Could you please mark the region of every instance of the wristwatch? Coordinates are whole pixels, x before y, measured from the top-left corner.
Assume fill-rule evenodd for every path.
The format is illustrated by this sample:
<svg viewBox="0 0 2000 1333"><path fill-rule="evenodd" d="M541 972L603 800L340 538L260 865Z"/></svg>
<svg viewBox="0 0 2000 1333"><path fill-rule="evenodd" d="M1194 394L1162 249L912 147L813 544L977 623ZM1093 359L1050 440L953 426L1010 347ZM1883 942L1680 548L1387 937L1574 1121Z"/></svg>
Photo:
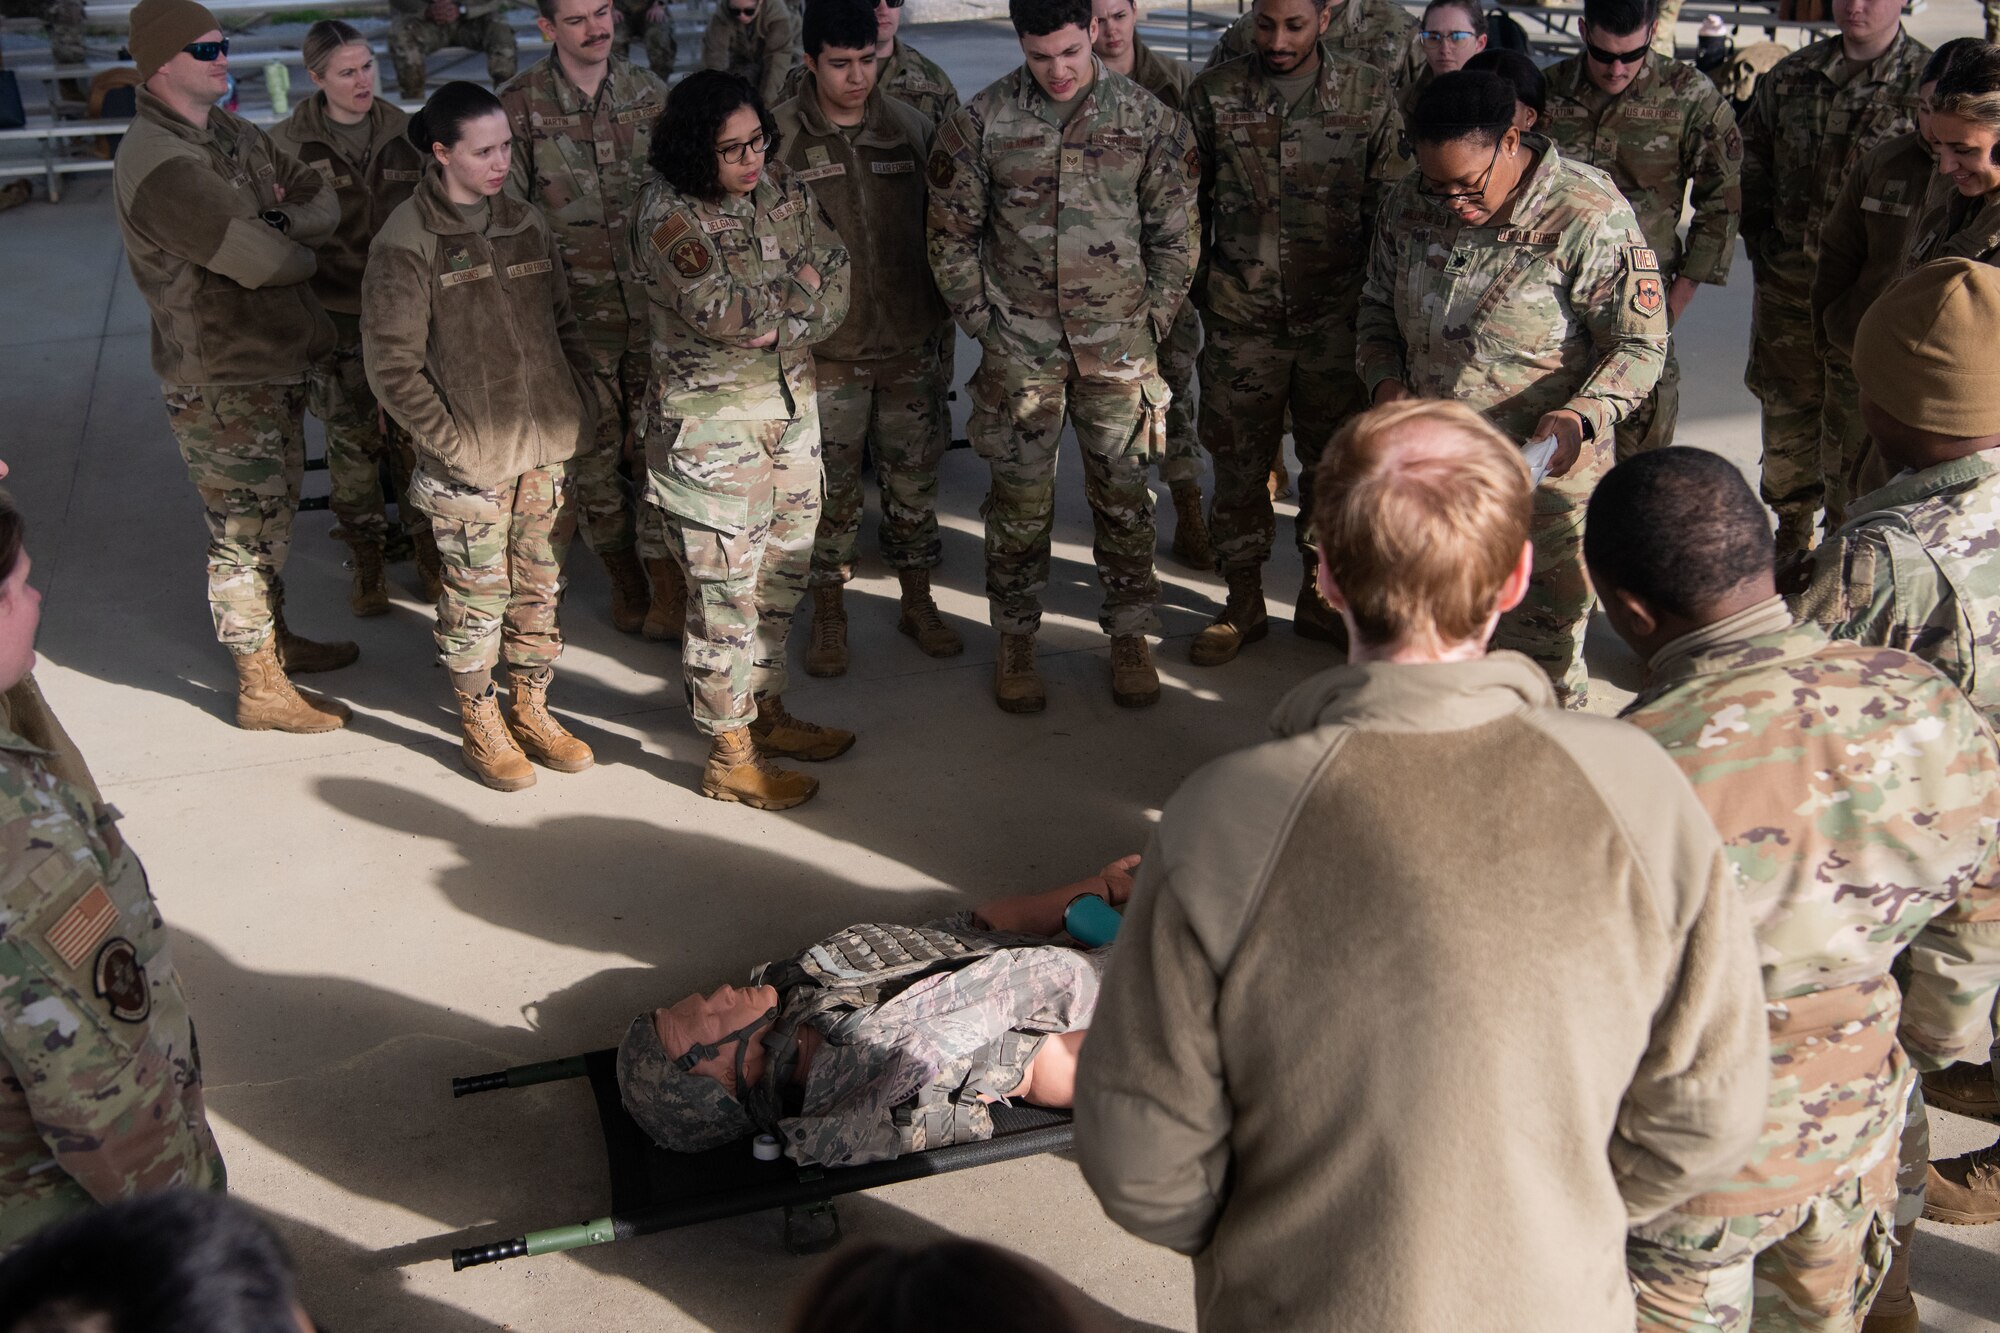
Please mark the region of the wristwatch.
<svg viewBox="0 0 2000 1333"><path fill-rule="evenodd" d="M288 233L289 227L289 217L281 210L275 208L265 210L259 215L262 220L282 233Z"/></svg>

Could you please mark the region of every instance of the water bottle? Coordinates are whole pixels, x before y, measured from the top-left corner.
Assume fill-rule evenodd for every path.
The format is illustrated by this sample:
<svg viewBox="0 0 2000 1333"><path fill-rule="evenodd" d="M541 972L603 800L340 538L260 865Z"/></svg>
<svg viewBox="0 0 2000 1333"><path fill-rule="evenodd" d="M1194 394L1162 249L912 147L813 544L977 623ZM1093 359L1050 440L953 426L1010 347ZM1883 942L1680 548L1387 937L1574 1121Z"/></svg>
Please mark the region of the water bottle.
<svg viewBox="0 0 2000 1333"><path fill-rule="evenodd" d="M289 111L289 70L285 64L274 60L263 65L263 79L273 112L276 116L286 116Z"/></svg>
<svg viewBox="0 0 2000 1333"><path fill-rule="evenodd" d="M1070 902L1064 912L1063 921L1065 932L1088 948L1098 948L1110 943L1115 939L1122 921L1120 913L1098 894L1079 894Z"/></svg>

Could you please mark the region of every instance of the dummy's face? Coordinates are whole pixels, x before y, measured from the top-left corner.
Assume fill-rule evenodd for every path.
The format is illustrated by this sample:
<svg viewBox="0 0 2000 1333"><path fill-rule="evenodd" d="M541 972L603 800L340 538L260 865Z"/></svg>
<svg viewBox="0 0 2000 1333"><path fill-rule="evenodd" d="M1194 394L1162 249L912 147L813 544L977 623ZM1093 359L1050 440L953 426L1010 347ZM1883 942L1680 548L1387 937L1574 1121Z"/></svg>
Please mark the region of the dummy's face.
<svg viewBox="0 0 2000 1333"><path fill-rule="evenodd" d="M365 116L371 107L375 94L376 68L373 52L367 44L358 42L341 46L331 54L322 72L310 74L313 82L325 92L329 105L338 112L349 117Z"/></svg>
<svg viewBox="0 0 2000 1333"><path fill-rule="evenodd" d="M739 1044L748 1041L743 1048L743 1077L754 1084L762 1075L767 1054L759 1038L764 1029L760 1028L735 1041L720 1046L722 1039L754 1023L778 1004L777 990L768 986L741 988L725 985L705 995L691 995L672 1006L654 1011L655 1027L663 1050L676 1059L696 1045L720 1045L717 1054L694 1065L690 1072L717 1080L734 1095L739 1095L736 1069Z"/></svg>
<svg viewBox="0 0 2000 1333"><path fill-rule="evenodd" d="M754 108L747 105L738 108L725 119L716 139L718 180L725 193L734 196L746 196L754 190L762 175L767 145L760 120Z"/></svg>
<svg viewBox="0 0 2000 1333"><path fill-rule="evenodd" d="M1833 17L1843 36L1853 42L1866 45L1890 35L1900 22L1903 0L1833 0Z"/></svg>
<svg viewBox="0 0 2000 1333"><path fill-rule="evenodd" d="M10 689L31 671L35 663L34 643L39 623L41 595L28 581L32 561L24 549L17 559L13 572L0 586L0 690Z"/></svg>
<svg viewBox="0 0 2000 1333"><path fill-rule="evenodd" d="M448 178L463 191L482 197L496 196L505 185L511 158L511 128L504 112L497 110L465 122L459 143L447 148L440 144L433 145L433 152Z"/></svg>
<svg viewBox="0 0 2000 1333"><path fill-rule="evenodd" d="M1426 62L1435 75L1459 70L1473 55L1486 49L1487 37L1474 32L1471 12L1459 5L1436 6L1428 11L1420 26L1419 39Z"/></svg>
<svg viewBox="0 0 2000 1333"><path fill-rule="evenodd" d="M1253 42L1266 74L1282 77L1296 73L1313 59L1319 39L1326 30L1333 13L1333 8L1319 9L1308 0L1257 0L1253 13Z"/></svg>
<svg viewBox="0 0 2000 1333"><path fill-rule="evenodd" d="M1131 0L1094 0L1093 8L1096 30L1094 49L1099 56L1108 60L1122 60L1125 54L1131 49L1136 17Z"/></svg>
<svg viewBox="0 0 2000 1333"><path fill-rule="evenodd" d="M1037 83L1052 100L1063 102L1077 95L1093 77L1092 45L1097 26L1094 20L1088 29L1071 24L1043 36L1021 35L1019 41L1026 64Z"/></svg>
<svg viewBox="0 0 2000 1333"><path fill-rule="evenodd" d="M228 56L220 55L213 61L200 61L184 49L160 67L152 80L180 99L201 106L212 106L226 94L228 86ZM211 29L189 44L222 41L222 35L219 29Z"/></svg>
<svg viewBox="0 0 2000 1333"><path fill-rule="evenodd" d="M876 50L873 46L860 49L826 46L818 56L805 56L805 62L814 75L822 98L843 113L860 113L875 85L878 69Z"/></svg>
<svg viewBox="0 0 2000 1333"><path fill-rule="evenodd" d="M1416 187L1419 193L1437 200L1464 222L1482 226L1503 205L1520 180L1519 131L1510 126L1495 143L1485 142L1476 135L1444 144L1417 144L1415 151L1420 178Z"/></svg>
<svg viewBox="0 0 2000 1333"><path fill-rule="evenodd" d="M891 42L899 31L901 12L901 5L893 6L878 0L875 9L878 45Z"/></svg>
<svg viewBox="0 0 2000 1333"><path fill-rule="evenodd" d="M1642 68L1652 40L1656 25L1648 24L1631 33L1613 33L1584 21L1581 26L1585 44L1585 66L1590 81L1606 94L1617 95L1630 86ZM1614 57L1608 61L1599 55Z"/></svg>
<svg viewBox="0 0 2000 1333"><path fill-rule="evenodd" d="M1937 111L1930 118L1930 138L1937 154L1939 173L1949 178L1962 197L1979 197L2000 189L2000 166L1995 163L1994 152L2000 133L1991 128L1977 125L1957 115Z"/></svg>
<svg viewBox="0 0 2000 1333"><path fill-rule="evenodd" d="M614 22L612 0L555 0L555 19L537 18L537 26L563 57L573 64L587 66L602 64L609 58Z"/></svg>

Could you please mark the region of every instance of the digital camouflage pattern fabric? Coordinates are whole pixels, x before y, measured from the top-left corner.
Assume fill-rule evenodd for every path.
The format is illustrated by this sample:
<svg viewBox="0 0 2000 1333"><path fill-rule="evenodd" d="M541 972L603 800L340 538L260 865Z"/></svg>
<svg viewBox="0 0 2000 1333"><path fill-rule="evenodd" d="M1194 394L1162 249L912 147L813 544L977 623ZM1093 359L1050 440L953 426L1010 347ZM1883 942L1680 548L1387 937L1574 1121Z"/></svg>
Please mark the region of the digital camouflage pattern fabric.
<svg viewBox="0 0 2000 1333"><path fill-rule="evenodd" d="M428 15L430 0L390 0L391 20L387 46L404 101L424 101L426 82L426 57L449 46L486 54L489 80L496 89L514 77L518 66L517 42L501 0L461 0L458 20L442 25Z"/></svg>
<svg viewBox="0 0 2000 1333"><path fill-rule="evenodd" d="M346 540L383 545L390 530L384 502L381 468L385 461L389 466L401 521L410 532L429 524L405 499L414 465L414 451L405 432L392 420L386 420L368 383L358 317L330 311L336 330L336 348L312 367L308 384L307 407L324 425L330 506Z"/></svg>
<svg viewBox="0 0 2000 1333"><path fill-rule="evenodd" d="M205 1117L202 1074L192 1023L171 955L169 938L138 860L116 832L117 811L47 771L44 752L9 731L0 731L0 864L5 866L5 887L0 889L0 1252L62 1218L129 1195L177 1187L223 1189L225 1166Z"/></svg>
<svg viewBox="0 0 2000 1333"><path fill-rule="evenodd" d="M754 19L747 24L732 17L727 0L718 0L704 33L702 68L725 71L742 77L758 90L767 109L785 99L785 81L802 58L798 20L787 0L763 0Z"/></svg>
<svg viewBox="0 0 2000 1333"><path fill-rule="evenodd" d="M1820 439L1824 372L1815 345L1810 293L1820 237L1852 167L1875 145L1914 128L1918 86L1930 49L1901 32L1889 49L1866 67L1849 67L1838 34L1789 55L1760 79L1741 127L1744 141L1742 234L1756 279L1747 385L1762 403L1764 460L1760 492L1780 517L1780 552L1806 549L1813 515L1821 504Z"/></svg>
<svg viewBox="0 0 2000 1333"><path fill-rule="evenodd" d="M1468 226L1417 190L1414 174L1394 185L1383 206L1357 319L1357 368L1370 396L1384 380L1399 380L1419 397L1455 399L1483 412L1501 430L1524 444L1544 413L1573 408L1590 424L1592 438L1569 474L1538 486L1531 529L1536 565L1525 603L1503 616L1495 643L1528 654L1551 675L1566 706L1582 707L1588 682L1580 648L1593 599L1581 560L1584 507L1596 482L1610 465L1615 424L1643 404L1661 372L1667 345L1664 275L1631 210L1603 172L1567 160L1545 139L1529 133L1521 142L1542 157L1523 180L1506 226Z"/></svg>
<svg viewBox="0 0 2000 1333"><path fill-rule="evenodd" d="M1170 485L1197 481L1201 473L1202 453L1196 430L1194 385L1202 334L1200 319L1191 301L1183 305L1168 334L1158 347L1158 367L1171 395L1167 416L1167 451L1159 472ZM1134 69L1131 78L1170 109L1180 113L1195 72L1185 61L1153 51L1135 34L1133 38Z"/></svg>
<svg viewBox="0 0 2000 1333"><path fill-rule="evenodd" d="M1335 8L1323 41L1337 50L1389 76L1395 89L1407 88L1428 69L1417 40L1419 24L1415 16L1391 0L1344 0ZM1254 47L1254 7L1225 29L1208 56L1205 68L1213 69L1229 61L1252 54Z"/></svg>
<svg viewBox="0 0 2000 1333"><path fill-rule="evenodd" d="M1965 692L1990 725L2000 726L2000 466L1985 452L1906 475L1854 501L1850 520L1816 552L1810 585L1796 600L1796 610L1837 638L1905 650L1939 668Z"/></svg>
<svg viewBox="0 0 2000 1333"><path fill-rule="evenodd" d="M629 58L630 45L635 37L641 40L652 72L663 81L673 73L677 58L677 43L674 8L661 0L616 0L618 25L614 38L614 55L622 60ZM663 11L656 21L651 15L656 5Z"/></svg>
<svg viewBox="0 0 2000 1333"><path fill-rule="evenodd" d="M1002 633L1033 634L1040 625L1040 591L1046 586L1058 443L1066 417L1076 425L1093 513L1098 573L1106 592L1099 623L1112 635L1137 635L1156 629L1153 504L1147 471L1163 458L1169 390L1157 371L1157 353L1185 299L1198 246L1194 226L1195 152L1182 120L1145 90L1093 60L1093 81L1065 124L1025 66L994 82L940 127L928 160L930 263L957 324L983 347L981 364L967 388L974 407L967 434L994 478L985 506L987 586L992 622Z"/></svg>
<svg viewBox="0 0 2000 1333"><path fill-rule="evenodd" d="M533 468L496 486L479 487L440 477L420 465L410 487L411 504L429 517L441 557L443 593L439 601L435 633L440 663L455 675L492 669L503 657L509 667L527 669L550 666L561 656L562 640L557 613L562 586L561 567L578 522L572 501L574 464L566 461Z"/></svg>

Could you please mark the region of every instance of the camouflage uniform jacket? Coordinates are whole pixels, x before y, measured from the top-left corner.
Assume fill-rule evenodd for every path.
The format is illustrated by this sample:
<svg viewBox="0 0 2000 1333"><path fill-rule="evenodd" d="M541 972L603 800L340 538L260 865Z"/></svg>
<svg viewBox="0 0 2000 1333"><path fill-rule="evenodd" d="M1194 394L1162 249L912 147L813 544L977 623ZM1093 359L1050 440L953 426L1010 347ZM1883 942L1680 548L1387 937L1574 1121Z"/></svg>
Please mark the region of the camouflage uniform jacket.
<svg viewBox="0 0 2000 1333"><path fill-rule="evenodd" d="M1849 175L1838 200L1822 226L1812 288L1813 324L1820 353L1848 363L1858 322L1874 300L1902 272L1904 256L1936 168L1934 155L1915 130L1887 140L1869 152Z"/></svg>
<svg viewBox="0 0 2000 1333"><path fill-rule="evenodd" d="M122 1197L179 1186L222 1189L224 1165L205 1117L199 1053L165 930L138 859L115 832L116 811L47 771L44 751L0 730L0 1251L67 1216Z"/></svg>
<svg viewBox="0 0 2000 1333"><path fill-rule="evenodd" d="M360 290L369 244L391 212L412 194L428 160L407 137L408 115L384 99L376 98L368 112L368 147L360 161L350 161L342 153L328 127L325 93L317 93L297 105L289 117L269 131L274 144L321 174L339 199L340 221L332 237L317 247L318 266L310 285L325 309L355 316L360 313Z"/></svg>
<svg viewBox="0 0 2000 1333"><path fill-rule="evenodd" d="M1582 54L1566 59L1547 71L1548 133L1567 157L1605 170L1629 202L1668 282L1679 276L1714 285L1725 284L1733 256L1741 204L1740 177L1742 142L1733 111L1712 83L1692 65L1650 54L1631 85L1614 98L1589 81ZM1691 186L1693 213L1684 250L1677 231Z"/></svg>
<svg viewBox="0 0 2000 1333"><path fill-rule="evenodd" d="M1204 314L1273 335L1306 333L1337 324L1351 327L1366 271L1370 240L1386 185L1403 175L1402 124L1384 74L1321 46L1317 94L1290 106L1254 58L1203 72L1189 92L1186 110L1202 165L1199 196L1203 259L1194 298Z"/></svg>
<svg viewBox="0 0 2000 1333"><path fill-rule="evenodd" d="M1990 264L2000 264L2000 193L1971 198L1961 195L1948 178L1935 176L1934 166L1920 216L1909 233L1907 252L1900 272L1942 258L1967 258Z"/></svg>
<svg viewBox="0 0 2000 1333"><path fill-rule="evenodd" d="M727 71L743 77L757 89L767 108L784 99L786 78L800 61L801 52L798 22L786 0L762 0L756 17L747 25L730 16L727 0L719 0L704 33L702 68Z"/></svg>
<svg viewBox="0 0 2000 1333"><path fill-rule="evenodd" d="M1661 373L1668 344L1662 275L1631 210L1603 172L1565 160L1545 139L1530 133L1522 141L1542 156L1519 187L1506 226L1463 224L1441 204L1418 193L1414 173L1392 187L1377 225L1357 322L1357 367L1371 393L1383 380L1401 380L1419 397L1457 399L1484 413L1504 432L1523 440L1546 412L1566 407L1582 413L1597 441L1609 441L1614 424L1643 403Z"/></svg>
<svg viewBox="0 0 2000 1333"><path fill-rule="evenodd" d="M849 254L831 221L804 186L776 163L769 164L751 194L713 203L685 196L657 175L643 190L631 224L630 247L647 276L652 344L651 419L787 420L802 417L815 398L812 347L835 331L847 315L850 289ZM800 274L808 264L818 272L822 284L814 290ZM775 331L776 345L754 348L745 345Z"/></svg>
<svg viewBox="0 0 2000 1333"><path fill-rule="evenodd" d="M1334 13L1322 43L1389 76L1395 89L1403 89L1422 77L1429 70L1418 42L1419 21L1393 0L1346 0ZM1254 54L1254 11L1246 11L1225 31L1211 51L1203 69L1214 69L1229 61Z"/></svg>
<svg viewBox="0 0 2000 1333"><path fill-rule="evenodd" d="M1715 822L1756 930L1772 1037L1772 1097L1759 1149L1731 1181L1683 1206L1694 1214L1745 1215L1795 1204L1862 1174L1893 1149L1902 1125L1909 1063L1896 1041L1900 996L1889 967L1914 939L1913 1012L1916 1048L1945 1061L1986 1046L1994 983L2000 981L2000 923L1967 924L1981 917L2000 918L2000 754L1977 712L1939 671L1901 650L1832 642L1817 626L1796 623L1776 596L1664 646L1651 662L1651 683L1624 713L1674 758ZM1984 985L1934 965L1953 956L1984 977Z"/></svg>
<svg viewBox="0 0 2000 1333"><path fill-rule="evenodd" d="M1914 128L1919 80L1930 49L1901 31L1887 51L1865 67L1849 69L1838 34L1787 56L1759 81L1741 128L1744 142L1742 234L1760 281L1768 265L1776 278L1803 289L1809 284L1822 230L1851 169L1874 145Z"/></svg>
<svg viewBox="0 0 2000 1333"><path fill-rule="evenodd" d="M631 207L651 171L648 160L653 127L665 103L666 87L652 71L613 56L595 97L587 101L553 54L511 80L499 93L514 133L508 191L541 210L563 256L572 304L587 344L610 352L644 344L647 306L643 278L626 243Z"/></svg>
<svg viewBox="0 0 2000 1333"><path fill-rule="evenodd" d="M1003 1097L1019 1087L1045 1035L1089 1027L1109 950L1088 951L1035 937L982 930L963 912L921 928L958 938L970 951L860 1009L834 1009L806 1020L825 1039L811 1058L798 1111L778 1124L789 1154L803 1165L843 1166L891 1158L903 1153L991 1136L991 1121L979 1097ZM867 934L868 928L855 928L806 952L823 952L827 943Z"/></svg>
<svg viewBox="0 0 2000 1333"><path fill-rule="evenodd" d="M1155 52L1135 35L1133 41L1133 72L1129 77L1176 112L1183 112L1186 95L1196 73L1185 61Z"/></svg>
<svg viewBox="0 0 2000 1333"><path fill-rule="evenodd" d="M933 127L916 109L876 90L865 103L863 123L853 135L825 119L812 76L808 73L801 96L779 106L773 114L782 135L781 161L824 207L848 250L853 267L848 313L835 332L814 347L814 357L840 361L874 360L910 352L937 336L950 318L930 272L926 251L926 180L924 169Z"/></svg>
<svg viewBox="0 0 2000 1333"><path fill-rule="evenodd" d="M1027 364L1047 366L1067 352L1086 375L1100 366L1154 354L1186 297L1199 247L1194 229L1194 152L1183 121L1155 97L1094 59L1095 79L1066 125L1058 123L1048 98L1024 65L989 86L939 128L929 159L929 251L932 270L955 319L968 335Z"/></svg>
<svg viewBox="0 0 2000 1333"><path fill-rule="evenodd" d="M877 63L876 91L914 106L934 127L959 109L960 103L955 87L942 69L909 45L896 38L889 59ZM807 71L802 64L790 71L781 93L782 100L801 96Z"/></svg>
<svg viewBox="0 0 2000 1333"><path fill-rule="evenodd" d="M1984 452L1904 475L1850 504L1850 520L1817 551L1812 580L1795 608L1835 637L1906 650L1937 667L1959 685L1991 725L2000 726L2000 538L2000 464Z"/></svg>

